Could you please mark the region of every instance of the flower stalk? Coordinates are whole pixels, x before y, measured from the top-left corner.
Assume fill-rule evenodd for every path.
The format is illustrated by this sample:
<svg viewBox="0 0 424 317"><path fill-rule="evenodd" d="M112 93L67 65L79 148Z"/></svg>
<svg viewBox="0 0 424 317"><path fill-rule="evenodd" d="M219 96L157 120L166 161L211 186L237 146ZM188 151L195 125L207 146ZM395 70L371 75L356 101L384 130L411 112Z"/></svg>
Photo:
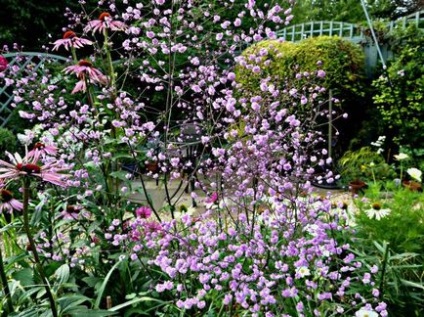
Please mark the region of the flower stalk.
<svg viewBox="0 0 424 317"><path fill-rule="evenodd" d="M10 289L9 289L7 277L5 273L5 269L3 260L3 256L1 246L0 248L0 274L1 282L3 286L3 292L6 298L7 309L3 314L3 316L6 316L14 311L12 299Z"/></svg>
<svg viewBox="0 0 424 317"><path fill-rule="evenodd" d="M55 301L43 268L37 251L34 239L32 235L29 223L29 189L30 181L29 177L23 177L23 221L24 229L28 239L30 250L32 251L36 267L45 288L48 299L50 303L51 312L53 317L58 317L58 314Z"/></svg>

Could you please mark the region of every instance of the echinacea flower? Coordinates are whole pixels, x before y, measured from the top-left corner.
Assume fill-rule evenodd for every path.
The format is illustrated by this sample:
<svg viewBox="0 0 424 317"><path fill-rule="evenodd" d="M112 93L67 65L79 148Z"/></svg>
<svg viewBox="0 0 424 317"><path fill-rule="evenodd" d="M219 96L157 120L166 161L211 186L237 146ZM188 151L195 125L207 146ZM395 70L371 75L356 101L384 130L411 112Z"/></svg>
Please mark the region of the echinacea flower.
<svg viewBox="0 0 424 317"><path fill-rule="evenodd" d="M361 308L360 310L355 313L355 317L377 317L379 316L378 313L372 310Z"/></svg>
<svg viewBox="0 0 424 317"><path fill-rule="evenodd" d="M2 188L3 187L3 183L1 180L0 187L0 214L7 210L8 214L13 212L13 210L21 211L23 208L23 203L13 198L13 196L12 192L6 189Z"/></svg>
<svg viewBox="0 0 424 317"><path fill-rule="evenodd" d="M72 94L77 93L75 92L81 91L85 92L86 90L87 80L91 83L96 84L107 85L108 81L107 77L99 70L94 67L90 61L82 60L77 63L79 64L69 66L64 69L65 74L74 73L80 80L73 89Z"/></svg>
<svg viewBox="0 0 424 317"><path fill-rule="evenodd" d="M365 212L370 219L376 218L374 219L379 220L380 220L390 214L391 210L387 208L385 209L381 208L381 207L380 203L373 203L371 206L371 208L367 210L365 210Z"/></svg>
<svg viewBox="0 0 424 317"><path fill-rule="evenodd" d="M406 154L404 153L400 153L396 155L394 155L394 158L398 161L400 161L408 159L410 157Z"/></svg>
<svg viewBox="0 0 424 317"><path fill-rule="evenodd" d="M71 48L81 48L87 45L92 45L93 43L92 41L83 38L77 37L76 33L70 30L65 32L62 39L57 40L52 44L54 44L53 51L58 49L63 46L65 50L69 50Z"/></svg>
<svg viewBox="0 0 424 317"><path fill-rule="evenodd" d="M23 208L23 203L13 198L13 197L12 193L8 190L4 189L0 189L0 214L7 210L8 214L13 212L13 210L21 211Z"/></svg>
<svg viewBox="0 0 424 317"><path fill-rule="evenodd" d="M422 173L419 169L415 168L409 168L408 170L407 168L407 173L414 179L419 182L423 181L422 180Z"/></svg>
<svg viewBox="0 0 424 317"><path fill-rule="evenodd" d="M57 149L55 146L46 144L41 142L36 142L34 145L32 150L28 152L28 156L38 155L38 154L42 156L49 155L54 156L56 155L58 150ZM38 151L40 153L35 153Z"/></svg>
<svg viewBox="0 0 424 317"><path fill-rule="evenodd" d="M7 69L8 65L8 61L7 60L5 57L0 55L0 72L2 72Z"/></svg>
<svg viewBox="0 0 424 317"><path fill-rule="evenodd" d="M122 31L126 29L126 24L122 22L117 20L113 20L111 16L108 12L102 12L97 20L93 20L88 22L86 27L85 30L86 32L91 31L94 33L97 32L103 33L105 29L109 29L112 31Z"/></svg>
<svg viewBox="0 0 424 317"><path fill-rule="evenodd" d="M5 179L16 179L28 176L34 176L43 180L44 181L63 187L67 187L66 179L70 176L66 174L59 174L63 171L68 170L68 168L61 165L59 161L53 161L40 166L38 162L41 153L37 150L34 155L30 156L26 155L23 159L17 152L13 155L6 151L6 153L11 163L1 160L0 161L0 178Z"/></svg>
<svg viewBox="0 0 424 317"><path fill-rule="evenodd" d="M66 220L77 220L82 208L83 207L71 205L67 205L65 209L60 213L60 217L61 217Z"/></svg>

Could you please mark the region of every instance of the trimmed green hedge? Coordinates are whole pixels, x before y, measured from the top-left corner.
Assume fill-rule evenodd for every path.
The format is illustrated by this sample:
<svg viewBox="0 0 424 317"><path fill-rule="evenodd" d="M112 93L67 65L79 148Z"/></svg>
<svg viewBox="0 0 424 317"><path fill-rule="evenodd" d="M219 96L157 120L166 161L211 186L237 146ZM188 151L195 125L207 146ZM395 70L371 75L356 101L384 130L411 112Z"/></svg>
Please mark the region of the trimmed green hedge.
<svg viewBox="0 0 424 317"><path fill-rule="evenodd" d="M349 41L339 37L321 36L319 37L310 37L298 43L285 42L277 40L266 40L258 43L246 49L241 55L246 58L248 64L253 56L259 56L266 50L267 54L262 56L261 73L255 73L243 67L237 67L236 71L238 82L246 89L253 93L258 88L258 84L261 78L265 78L269 76L274 79L279 79L281 84L288 80L293 80L298 72L309 72L314 73L320 68L327 74L323 80L323 85L328 89L333 89L336 94L348 93L354 95L362 95L363 91L363 86L365 57L361 47Z"/></svg>

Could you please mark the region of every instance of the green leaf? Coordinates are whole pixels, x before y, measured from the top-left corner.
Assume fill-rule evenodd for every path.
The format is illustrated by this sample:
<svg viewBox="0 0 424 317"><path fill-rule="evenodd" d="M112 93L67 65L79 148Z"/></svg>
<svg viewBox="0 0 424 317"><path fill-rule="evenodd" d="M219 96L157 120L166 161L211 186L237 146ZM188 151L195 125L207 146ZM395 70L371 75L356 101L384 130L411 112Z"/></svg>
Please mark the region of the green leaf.
<svg viewBox="0 0 424 317"><path fill-rule="evenodd" d="M121 304L113 307L108 310L111 311L117 311L128 306L141 302L157 302L161 304L164 304L165 302L151 297L143 296L144 297L135 298L131 300Z"/></svg>
<svg viewBox="0 0 424 317"><path fill-rule="evenodd" d="M121 261L118 261L118 262L114 264L106 276L103 282L98 291L98 294L95 303L94 307L97 308L99 308L102 297L105 289L113 272L121 263Z"/></svg>
<svg viewBox="0 0 424 317"><path fill-rule="evenodd" d="M70 269L68 265L69 264L64 264L58 268L55 273L56 277L58 278L58 282L61 284L65 283L68 281L70 274Z"/></svg>
<svg viewBox="0 0 424 317"><path fill-rule="evenodd" d="M90 310L85 307L78 307L78 308L71 312L69 312L67 313L71 316L80 317L95 317L112 316L116 315L116 313L105 310Z"/></svg>
<svg viewBox="0 0 424 317"><path fill-rule="evenodd" d="M129 173L125 171L116 171L109 174L110 177L111 175L111 177L119 179L123 181L128 181L128 178L127 180L126 175Z"/></svg>
<svg viewBox="0 0 424 317"><path fill-rule="evenodd" d="M71 310L78 308L79 311L83 306L78 306L81 304L85 302L89 302L91 299L87 297L82 295L71 294L67 294L65 295L61 295L61 298L57 300L59 304L61 309L61 313L69 313L73 311Z"/></svg>
<svg viewBox="0 0 424 317"><path fill-rule="evenodd" d="M419 283L414 282L402 279L399 280L404 284L404 285L416 288L418 288L424 291L424 285Z"/></svg>
<svg viewBox="0 0 424 317"><path fill-rule="evenodd" d="M29 268L25 268L13 273L12 276L12 278L20 282L21 285L24 286L33 285L34 283L33 274L33 270Z"/></svg>
<svg viewBox="0 0 424 317"><path fill-rule="evenodd" d="M98 277L93 276L89 276L82 279L89 287L95 287L96 285L97 284L101 282L101 279Z"/></svg>

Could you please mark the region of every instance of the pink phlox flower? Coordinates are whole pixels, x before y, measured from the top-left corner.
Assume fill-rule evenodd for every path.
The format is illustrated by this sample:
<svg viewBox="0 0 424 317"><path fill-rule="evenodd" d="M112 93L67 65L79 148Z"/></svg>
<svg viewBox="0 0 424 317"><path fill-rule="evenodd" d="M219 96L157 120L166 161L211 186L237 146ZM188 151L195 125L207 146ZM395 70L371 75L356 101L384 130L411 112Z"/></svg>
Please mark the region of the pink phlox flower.
<svg viewBox="0 0 424 317"><path fill-rule="evenodd" d="M102 12L97 20L93 20L88 22L86 27L85 30L86 32L91 31L94 33L96 32L100 32L101 33L105 31L103 30L109 29L112 31L122 31L126 29L127 27L125 23L121 21L115 20L112 19L111 15L107 12Z"/></svg>
<svg viewBox="0 0 424 317"><path fill-rule="evenodd" d="M58 186L64 187L68 187L67 180L70 175L66 174L62 174L59 172L67 171L69 168L65 166L59 161L52 161L40 166L38 163L41 155L40 151L35 151L32 156L28 155L23 158L17 153L13 155L6 151L6 153L11 163L1 160L0 161L0 178L5 179L16 179L27 176L34 176Z"/></svg>
<svg viewBox="0 0 424 317"><path fill-rule="evenodd" d="M135 212L137 217L146 219L150 217L152 213L152 209L146 206L142 206L138 208L137 208Z"/></svg>
<svg viewBox="0 0 424 317"><path fill-rule="evenodd" d="M217 207L218 205L218 199L219 197L217 192L213 192L210 196L205 198L204 203L206 208L209 209L213 207Z"/></svg>
<svg viewBox="0 0 424 317"><path fill-rule="evenodd" d="M85 92L87 87L86 87L88 79L93 84L108 85L108 78L99 70L93 67L92 63L86 60L82 60L77 63L79 64L69 66L64 69L64 72L67 74L74 73L80 80L73 89L72 93L75 93L79 91Z"/></svg>
<svg viewBox="0 0 424 317"><path fill-rule="evenodd" d="M0 55L0 72L2 72L7 69L8 65L8 61L7 60L5 57Z"/></svg>
<svg viewBox="0 0 424 317"><path fill-rule="evenodd" d="M4 212L12 213L14 209L15 210L20 211L23 209L23 203L14 198L12 192L8 190L5 188L5 184L3 179L0 179L0 214Z"/></svg>
<svg viewBox="0 0 424 317"><path fill-rule="evenodd" d="M88 45L92 45L94 43L90 40L86 39L78 37L77 37L75 32L69 30L69 31L65 32L62 39L57 40L52 44L54 44L53 51L58 50L60 49L63 45L64 49L68 50L73 47L74 48L81 48Z"/></svg>
<svg viewBox="0 0 424 317"><path fill-rule="evenodd" d="M162 230L162 225L158 222L154 221L152 222L146 222L145 225L145 229L150 232L153 233L153 232L157 232Z"/></svg>
<svg viewBox="0 0 424 317"><path fill-rule="evenodd" d="M218 194L219 193L215 192L213 193L209 196L209 197L205 199L205 203L207 203L212 204L217 202L218 198Z"/></svg>

